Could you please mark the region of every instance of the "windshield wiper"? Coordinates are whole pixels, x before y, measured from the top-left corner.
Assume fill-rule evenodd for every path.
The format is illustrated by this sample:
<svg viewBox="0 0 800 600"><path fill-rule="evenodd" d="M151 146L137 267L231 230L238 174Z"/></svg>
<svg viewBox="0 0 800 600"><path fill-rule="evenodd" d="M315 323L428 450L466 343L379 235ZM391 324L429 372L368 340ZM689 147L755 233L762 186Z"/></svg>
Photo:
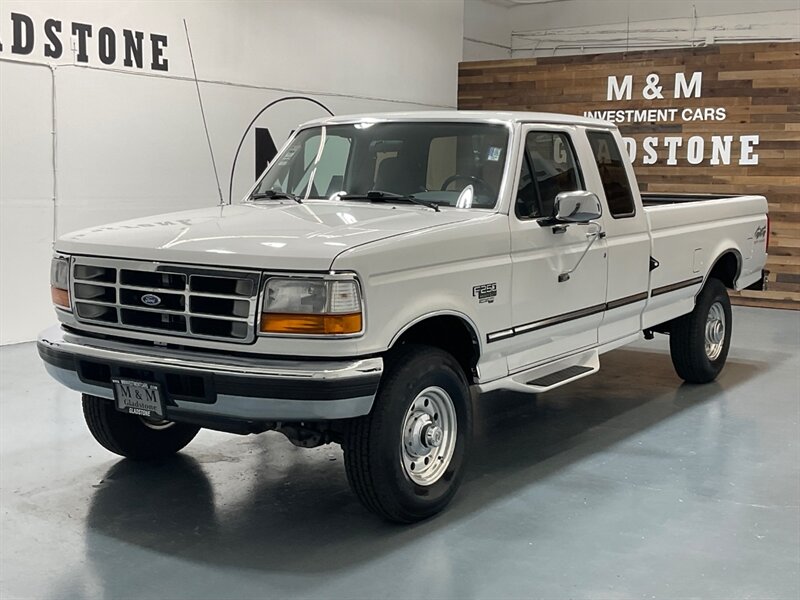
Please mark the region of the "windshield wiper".
<svg viewBox="0 0 800 600"><path fill-rule="evenodd" d="M377 190L371 190L364 194L347 194L339 196L338 198L345 201L350 200L366 200L376 202L406 202L423 206L432 209L437 212L440 212L438 204L417 198L412 195L403 195Z"/></svg>
<svg viewBox="0 0 800 600"><path fill-rule="evenodd" d="M294 194L287 192L272 190L268 190L264 192L254 193L248 198L251 200L274 199L290 199L302 205L302 199Z"/></svg>

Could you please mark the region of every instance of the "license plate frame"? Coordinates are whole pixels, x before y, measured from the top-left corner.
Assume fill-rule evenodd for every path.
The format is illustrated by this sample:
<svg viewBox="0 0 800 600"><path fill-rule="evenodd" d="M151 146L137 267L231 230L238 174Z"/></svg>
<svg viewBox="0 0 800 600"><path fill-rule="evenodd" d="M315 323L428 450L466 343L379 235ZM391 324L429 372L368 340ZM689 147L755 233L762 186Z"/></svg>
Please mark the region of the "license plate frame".
<svg viewBox="0 0 800 600"><path fill-rule="evenodd" d="M116 409L123 413L161 420L165 418L164 398L161 387L158 383L125 378L112 378Z"/></svg>

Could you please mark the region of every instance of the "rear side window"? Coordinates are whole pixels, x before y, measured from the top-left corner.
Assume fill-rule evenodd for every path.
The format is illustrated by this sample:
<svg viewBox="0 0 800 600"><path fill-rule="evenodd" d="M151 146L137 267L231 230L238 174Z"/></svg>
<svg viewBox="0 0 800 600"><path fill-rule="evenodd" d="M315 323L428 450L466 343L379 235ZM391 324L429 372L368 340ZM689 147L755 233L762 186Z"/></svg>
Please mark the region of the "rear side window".
<svg viewBox="0 0 800 600"><path fill-rule="evenodd" d="M631 217L635 215L635 205L624 163L618 146L612 134L608 132L593 132L587 132L588 139L591 145L600 176L611 215L615 218Z"/></svg>

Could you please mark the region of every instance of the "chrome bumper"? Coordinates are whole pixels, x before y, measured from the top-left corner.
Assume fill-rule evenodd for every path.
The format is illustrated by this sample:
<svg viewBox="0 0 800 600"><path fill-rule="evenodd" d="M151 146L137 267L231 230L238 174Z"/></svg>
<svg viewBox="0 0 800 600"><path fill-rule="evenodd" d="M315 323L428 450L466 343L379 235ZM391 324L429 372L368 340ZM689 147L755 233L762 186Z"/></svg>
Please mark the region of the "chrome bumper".
<svg viewBox="0 0 800 600"><path fill-rule="evenodd" d="M371 409L383 369L383 360L379 357L341 361L321 360L274 360L252 355L193 352L118 342L80 335L56 326L41 333L36 346L50 375L69 389L113 400L112 377L121 375L158 382L166 394L166 417L177 421L203 417L243 421L302 421L342 419L366 415Z"/></svg>

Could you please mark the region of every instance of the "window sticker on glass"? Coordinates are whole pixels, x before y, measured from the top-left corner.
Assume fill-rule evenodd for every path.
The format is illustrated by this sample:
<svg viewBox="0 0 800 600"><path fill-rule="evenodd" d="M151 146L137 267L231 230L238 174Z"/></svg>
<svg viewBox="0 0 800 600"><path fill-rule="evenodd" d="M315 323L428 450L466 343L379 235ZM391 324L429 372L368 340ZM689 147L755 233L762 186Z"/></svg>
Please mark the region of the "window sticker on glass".
<svg viewBox="0 0 800 600"><path fill-rule="evenodd" d="M499 160L502 152L502 147L490 146L488 151L487 160L495 162Z"/></svg>

